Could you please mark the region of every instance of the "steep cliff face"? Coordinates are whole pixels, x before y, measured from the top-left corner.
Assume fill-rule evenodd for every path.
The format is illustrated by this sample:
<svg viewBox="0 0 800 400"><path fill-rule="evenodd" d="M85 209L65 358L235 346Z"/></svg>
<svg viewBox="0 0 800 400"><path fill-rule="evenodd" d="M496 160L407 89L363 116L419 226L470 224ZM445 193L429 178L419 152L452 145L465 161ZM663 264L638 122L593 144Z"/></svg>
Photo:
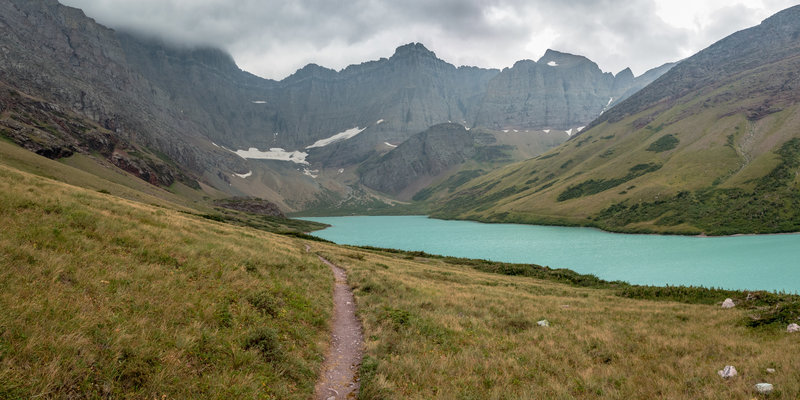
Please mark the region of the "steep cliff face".
<svg viewBox="0 0 800 400"><path fill-rule="evenodd" d="M476 115L475 124L495 129L512 128L535 129L556 129L565 130L586 125L624 95L629 95L629 91L633 86L643 87L665 70L653 70L636 79L628 68L615 75L602 72L596 64L585 57L548 50L538 61L526 60L519 61L511 68L505 69L489 83L486 94Z"/></svg>
<svg viewBox="0 0 800 400"><path fill-rule="evenodd" d="M163 153L197 177L219 169L239 171L245 170L243 160L227 152L203 147L203 127L196 122L182 118L179 110L171 107L170 94L149 80L132 67L115 32L100 25L85 16L82 11L61 5L55 0L24 1L20 0L2 0L0 4L0 33L4 37L0 50L0 80L9 87L58 107L73 111L113 133L116 137Z"/></svg>
<svg viewBox="0 0 800 400"><path fill-rule="evenodd" d="M435 124L450 121L467 124L470 118L469 114L486 88L487 82L500 71L466 67L459 68L439 59L421 44L413 43L397 48L392 57L350 66L339 72L313 65L307 66L280 82L276 88L269 91L267 101L276 111L277 118L272 130L279 133L277 143L291 147L308 145L319 139L355 127L375 127L370 131L377 141L401 141ZM251 137L250 141L260 141L259 137Z"/></svg>

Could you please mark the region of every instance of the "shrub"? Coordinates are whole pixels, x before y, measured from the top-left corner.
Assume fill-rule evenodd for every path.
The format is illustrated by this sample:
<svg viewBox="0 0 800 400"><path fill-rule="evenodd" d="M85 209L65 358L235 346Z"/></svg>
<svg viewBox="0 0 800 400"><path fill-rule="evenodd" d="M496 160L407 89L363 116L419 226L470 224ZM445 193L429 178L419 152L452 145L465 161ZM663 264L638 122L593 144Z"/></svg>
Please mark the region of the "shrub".
<svg viewBox="0 0 800 400"><path fill-rule="evenodd" d="M670 134L668 134L663 136L654 142L646 149L647 151L656 152L656 153L671 150L677 147L679 139Z"/></svg>
<svg viewBox="0 0 800 400"><path fill-rule="evenodd" d="M252 331L245 339L243 346L246 350L253 349L258 350L267 361L271 362L278 361L282 356L282 352L277 333L275 331L272 327L267 326L263 326Z"/></svg>
<svg viewBox="0 0 800 400"><path fill-rule="evenodd" d="M247 297L247 301L255 308L265 314L273 317L277 316L282 306L282 301L269 291L265 290L260 292L252 294Z"/></svg>

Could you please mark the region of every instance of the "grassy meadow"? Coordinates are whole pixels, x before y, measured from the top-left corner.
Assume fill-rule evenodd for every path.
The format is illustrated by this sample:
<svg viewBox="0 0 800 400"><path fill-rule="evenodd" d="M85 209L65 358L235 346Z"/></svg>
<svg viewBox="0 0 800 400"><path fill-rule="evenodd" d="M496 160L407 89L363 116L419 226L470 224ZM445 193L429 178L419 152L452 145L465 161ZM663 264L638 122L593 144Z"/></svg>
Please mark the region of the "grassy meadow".
<svg viewBox="0 0 800 400"><path fill-rule="evenodd" d="M785 333L786 323L748 326L755 309L738 308L723 310L718 306L726 293L714 304L696 304L623 298L652 295L656 288L603 289L585 288L522 276L507 276L476 271L469 263L459 264L447 259L380 252L346 251L328 244L314 244L316 250L348 270L365 329L366 356L362 366L361 399L562 399L581 398L614 399L750 399L758 396L752 386L760 382L774 383L776 390L769 398L796 399L800 393L800 336ZM740 376L727 381L716 375L726 365L735 365ZM541 319L548 319L550 328L536 325ZM715 302L689 297L689 302ZM775 368L775 374L768 374L766 368Z"/></svg>
<svg viewBox="0 0 800 400"><path fill-rule="evenodd" d="M60 183L0 165L0 219L3 225L0 246L0 399L54 398L241 398L304 399L311 396L328 339L332 284L328 269L306 252L298 240L217 222L162 207L146 205Z"/></svg>
<svg viewBox="0 0 800 400"><path fill-rule="evenodd" d="M798 308L781 296L747 307L744 293L636 287L560 271L408 253L346 247L266 232L245 220L223 223L215 215L147 197L144 203L114 196L114 190L136 199L136 194L97 180L94 188L81 188L0 164L0 399L115 398L223 398L310 399L330 335L332 275L316 257L318 253L347 269L365 331L365 358L361 367L361 399L472 399L667 398L752 399L754 383L772 382L776 389L769 399L796 399L800 393L800 335L785 333L787 318L796 319ZM735 365L740 375L726 382L715 374L726 365ZM743 305L725 311L718 306L725 297L733 297ZM550 321L549 328L536 325L542 318Z"/></svg>

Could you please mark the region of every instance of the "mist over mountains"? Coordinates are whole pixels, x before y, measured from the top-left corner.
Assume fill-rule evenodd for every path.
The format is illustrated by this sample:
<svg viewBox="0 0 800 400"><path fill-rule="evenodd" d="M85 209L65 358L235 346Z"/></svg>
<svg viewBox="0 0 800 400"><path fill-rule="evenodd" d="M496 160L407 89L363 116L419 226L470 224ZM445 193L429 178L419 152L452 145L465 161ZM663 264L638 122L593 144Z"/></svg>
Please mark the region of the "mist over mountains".
<svg viewBox="0 0 800 400"><path fill-rule="evenodd" d="M402 142L436 124L452 122L470 128L483 127L495 130L561 131L575 133L613 105L665 72L671 64L634 78L627 68L616 75L602 72L595 63L583 57L550 50L538 61L524 60L502 70L455 66L442 60L418 42L398 47L391 57L350 66L338 72L311 63L281 81L263 79L239 69L229 55L214 48L178 48L161 41L106 29L79 11L52 0L23 1L7 0L1 2L4 42L0 63L0 81L13 90L86 120L87 126L96 124L108 137L124 140L106 151L108 159L156 182L168 183L175 179L159 179L159 174L178 176L191 187L194 180L232 194L264 194L230 182L234 174L245 175L254 168L251 162L235 155L233 151L254 148L263 151L273 148L307 153L308 165L315 170L348 168L382 155ZM50 146L38 147L37 142L60 143L48 137L72 137L60 142L85 141L81 133L59 128L53 133L29 123L24 127L6 123L7 135L35 151L60 154ZM335 179L327 183L302 181L312 191L329 190L342 193L352 184ZM317 142L355 128L358 135L323 146L307 148ZM262 162L258 167L276 172L288 167ZM6 92L2 95L10 106L19 103ZM274 182L265 184L274 192L281 184ZM296 181L283 172L271 175Z"/></svg>

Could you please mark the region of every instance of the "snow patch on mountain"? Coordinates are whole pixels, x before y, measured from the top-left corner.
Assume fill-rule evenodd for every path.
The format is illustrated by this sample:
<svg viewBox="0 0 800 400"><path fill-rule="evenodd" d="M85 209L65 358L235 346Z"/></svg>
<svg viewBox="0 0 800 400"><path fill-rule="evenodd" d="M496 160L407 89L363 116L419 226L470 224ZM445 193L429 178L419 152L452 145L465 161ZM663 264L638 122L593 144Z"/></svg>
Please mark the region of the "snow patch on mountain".
<svg viewBox="0 0 800 400"><path fill-rule="evenodd" d="M560 65L556 62L554 61L550 61L547 64L548 66L555 67Z"/></svg>
<svg viewBox="0 0 800 400"><path fill-rule="evenodd" d="M349 139L357 135L365 130L367 128L360 128L356 126L356 127L343 131L325 139L321 139L317 141L313 144L305 148L308 149L326 146L333 143Z"/></svg>
<svg viewBox="0 0 800 400"><path fill-rule="evenodd" d="M247 150L240 150L234 151L234 153L245 159L262 159L283 161L287 161L299 164L307 165L310 164L306 161L307 153L298 151L287 151L281 148L270 148L269 151L261 151L256 148L252 147Z"/></svg>
<svg viewBox="0 0 800 400"><path fill-rule="evenodd" d="M243 179L253 175L252 171L249 171L249 172L245 174L241 174L235 173L233 175L237 176Z"/></svg>

